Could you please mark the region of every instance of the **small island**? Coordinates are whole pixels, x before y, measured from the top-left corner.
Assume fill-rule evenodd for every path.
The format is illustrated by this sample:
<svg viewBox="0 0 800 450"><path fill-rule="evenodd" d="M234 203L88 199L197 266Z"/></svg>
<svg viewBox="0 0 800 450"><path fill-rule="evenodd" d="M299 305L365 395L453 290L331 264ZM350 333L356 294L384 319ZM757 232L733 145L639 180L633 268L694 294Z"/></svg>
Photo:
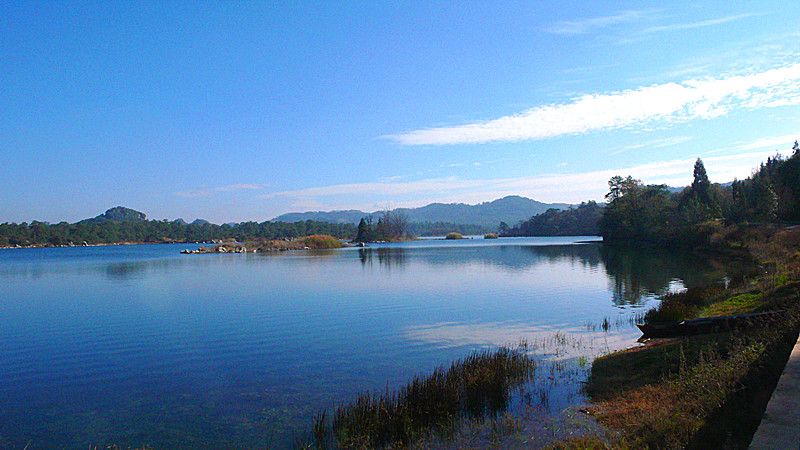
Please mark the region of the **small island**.
<svg viewBox="0 0 800 450"><path fill-rule="evenodd" d="M300 238L287 238L276 240L269 240L251 241L247 243L237 242L234 238L219 242L212 246L202 246L195 250L184 250L180 252L184 254L232 253L258 253L281 252L291 250L313 250L342 248L346 246L342 241L329 235L313 235Z"/></svg>

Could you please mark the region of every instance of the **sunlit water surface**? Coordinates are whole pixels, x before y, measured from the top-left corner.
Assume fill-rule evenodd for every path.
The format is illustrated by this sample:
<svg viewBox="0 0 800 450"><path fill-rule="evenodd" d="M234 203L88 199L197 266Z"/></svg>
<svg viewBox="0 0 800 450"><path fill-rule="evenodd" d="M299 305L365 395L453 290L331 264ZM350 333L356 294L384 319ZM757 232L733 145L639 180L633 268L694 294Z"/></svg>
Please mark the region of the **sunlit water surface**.
<svg viewBox="0 0 800 450"><path fill-rule="evenodd" d="M524 342L551 370L541 370L528 398L509 411L535 410L552 423L585 400L580 388L593 356L635 344L639 334L631 319L655 304L657 294L726 277L722 266L688 256L605 249L591 238L519 238L452 241L434 240L327 251L305 251L276 254L227 254L181 255L179 250L197 245L156 245L2 250L0 258L0 448L85 448L96 445L232 448L281 447L304 433L316 413L352 399L360 392L395 389L412 377L481 349Z"/></svg>

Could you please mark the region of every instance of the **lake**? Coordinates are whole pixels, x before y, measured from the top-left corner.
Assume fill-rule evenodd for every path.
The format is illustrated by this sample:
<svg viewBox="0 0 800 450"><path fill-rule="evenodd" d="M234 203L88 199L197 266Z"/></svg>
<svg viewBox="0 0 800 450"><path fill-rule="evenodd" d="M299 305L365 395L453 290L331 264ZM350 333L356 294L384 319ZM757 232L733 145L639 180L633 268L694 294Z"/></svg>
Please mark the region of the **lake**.
<svg viewBox="0 0 800 450"><path fill-rule="evenodd" d="M606 249L592 237L475 239L456 241L430 240L327 251L303 251L274 254L222 254L180 255L180 250L198 245L147 245L0 250L0 448L85 448L96 445L229 448L282 447L306 430L315 414L354 398L359 392L395 389L416 374L424 374L476 350L527 341L541 360L571 365L566 377L553 372L532 406L552 425L569 409L586 401L580 389L594 356L634 345L640 334L633 324L634 318L657 303L657 294L726 279L725 266L689 255Z"/></svg>

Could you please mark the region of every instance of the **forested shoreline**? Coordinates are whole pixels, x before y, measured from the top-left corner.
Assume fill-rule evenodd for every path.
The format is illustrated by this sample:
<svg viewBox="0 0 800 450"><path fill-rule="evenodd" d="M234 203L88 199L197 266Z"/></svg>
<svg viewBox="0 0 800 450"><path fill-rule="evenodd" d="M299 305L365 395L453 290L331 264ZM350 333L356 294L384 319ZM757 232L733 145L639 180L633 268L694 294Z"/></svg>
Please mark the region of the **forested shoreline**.
<svg viewBox="0 0 800 450"><path fill-rule="evenodd" d="M604 207L593 201L588 201L575 206L571 206L565 210L560 210L552 208L541 214L533 216L528 220L511 227L502 221L498 229L499 235L505 237L528 236L591 236L599 234L599 222L602 216Z"/></svg>
<svg viewBox="0 0 800 450"><path fill-rule="evenodd" d="M750 177L724 185L711 183L702 160L698 158L694 167L692 184L677 192L664 185L646 185L630 176L614 176L608 181L609 189L604 206L592 201L582 203L564 210L551 209L511 227L502 222L498 230L501 236L535 236L600 235L606 243L621 245L677 246L682 247L712 245L723 237L719 235L726 225L742 223L796 223L800 221L800 145L795 141L792 155L787 158L777 154L756 168Z"/></svg>
<svg viewBox="0 0 800 450"><path fill-rule="evenodd" d="M758 167L751 176L744 180L736 180L728 186L710 183L703 163L699 158L694 165L694 179L691 185L677 193L670 192L665 185L645 185L639 180L628 177L615 176L609 182L609 193L605 196L608 202L598 227L605 242L620 244L631 242L637 245L694 246L712 245L724 238L723 233L726 225L742 223L796 223L800 218L800 147L795 141L793 154L787 158L777 154Z"/></svg>
<svg viewBox="0 0 800 450"><path fill-rule="evenodd" d="M663 246L699 246L713 244L726 225L745 222L766 223L797 223L800 219L800 146L795 142L793 154L787 158L777 154L758 167L750 177L724 185L710 183L702 160L695 161L693 184L676 193L664 185L646 185L630 176L616 176L610 179L605 205L590 201L561 210L552 208L512 227L501 221L497 231L502 236L542 236L601 235L606 243ZM371 216L364 218L360 224L320 222L311 220L294 222L247 222L217 225L202 221L188 224L182 221L146 220L144 214L118 206L106 212L112 219L105 219L104 215L74 223L61 222L56 224L34 221L30 223L0 223L0 247L27 247L85 245L124 243L207 242L230 239L243 240L294 238L318 234L330 235L340 239L364 242L401 239L416 235L442 235L455 231L465 234L481 234L491 231L484 227L446 223L411 223L402 211L387 211L374 222Z"/></svg>
<svg viewBox="0 0 800 450"><path fill-rule="evenodd" d="M351 239L356 233L356 227L351 224L338 224L310 221L290 223L280 222L245 222L233 225L228 224L218 225L207 223L186 224L178 221L148 220L127 221L107 220L100 221L91 219L71 224L64 222L52 225L36 221L29 223L0 223L0 247L26 247L92 245L123 243L205 243L233 239L240 242L267 239L294 238L313 235L329 235L341 239Z"/></svg>

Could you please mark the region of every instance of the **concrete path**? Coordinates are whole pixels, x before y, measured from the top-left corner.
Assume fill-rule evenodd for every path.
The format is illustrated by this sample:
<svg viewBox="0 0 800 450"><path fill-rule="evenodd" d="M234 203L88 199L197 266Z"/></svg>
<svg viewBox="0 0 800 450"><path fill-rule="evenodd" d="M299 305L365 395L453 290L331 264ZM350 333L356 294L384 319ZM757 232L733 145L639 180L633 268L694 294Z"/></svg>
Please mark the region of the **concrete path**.
<svg viewBox="0 0 800 450"><path fill-rule="evenodd" d="M771 449L781 449L800 450L800 337L794 347L780 379L770 399L758 429L749 448L753 450Z"/></svg>

